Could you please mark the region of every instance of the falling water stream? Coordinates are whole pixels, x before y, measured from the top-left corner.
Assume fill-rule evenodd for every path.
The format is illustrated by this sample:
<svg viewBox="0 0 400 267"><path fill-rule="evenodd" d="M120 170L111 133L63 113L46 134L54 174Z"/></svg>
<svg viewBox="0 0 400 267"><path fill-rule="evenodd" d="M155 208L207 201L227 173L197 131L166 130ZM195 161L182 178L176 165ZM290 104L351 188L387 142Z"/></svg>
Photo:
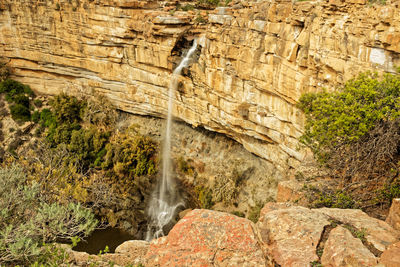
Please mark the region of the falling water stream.
<svg viewBox="0 0 400 267"><path fill-rule="evenodd" d="M162 167L162 179L158 183L153 193L148 210L149 221L148 228L146 235L146 240L148 241L165 235L164 228L173 221L176 215L177 209L184 206L184 203L176 189L173 177L172 178L171 159L171 143L172 121L173 100L175 92L178 86L179 76L184 68L188 66L190 59L197 47L197 42L195 38L192 46L179 64L175 69L173 73L169 87L168 102L168 111L165 135L165 139L163 148Z"/></svg>

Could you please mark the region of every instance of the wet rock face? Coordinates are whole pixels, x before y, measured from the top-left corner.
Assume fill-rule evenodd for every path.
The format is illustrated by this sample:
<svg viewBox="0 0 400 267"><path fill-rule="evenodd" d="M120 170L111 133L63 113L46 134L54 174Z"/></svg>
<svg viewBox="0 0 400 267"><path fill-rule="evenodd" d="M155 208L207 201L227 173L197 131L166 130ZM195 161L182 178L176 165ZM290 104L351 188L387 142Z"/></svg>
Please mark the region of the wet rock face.
<svg viewBox="0 0 400 267"><path fill-rule="evenodd" d="M225 213L207 210L193 210L177 223L167 236L152 241L145 258L145 266L265 266L266 262L265 257L262 251L254 228L254 224L249 220Z"/></svg>
<svg viewBox="0 0 400 267"><path fill-rule="evenodd" d="M323 87L330 89L354 76L359 72L373 69L393 71L393 66L399 65L400 41L399 8L396 2L383 5L368 5L365 0L347 1L311 1L304 2L280 1L268 1L235 3L233 7L211 11L208 17L208 23L203 26L194 26L195 14L188 12L175 12L173 16L160 8L160 2L134 1L81 1L71 3L65 0L56 2L46 1L21 1L3 0L0 5L0 54L10 59L9 63L15 70L14 77L41 92L53 94L62 90L69 93L94 94L105 94L121 109L132 113L159 116L166 113L167 101L167 89L175 62L174 49L183 37L201 36L198 60L189 69L181 79L180 91L176 94L174 115L193 125L202 125L208 129L228 135L240 142L250 151L273 163L280 172L285 173L289 167L296 167L303 158L303 153L296 150L303 123L303 117L295 105L301 94Z"/></svg>

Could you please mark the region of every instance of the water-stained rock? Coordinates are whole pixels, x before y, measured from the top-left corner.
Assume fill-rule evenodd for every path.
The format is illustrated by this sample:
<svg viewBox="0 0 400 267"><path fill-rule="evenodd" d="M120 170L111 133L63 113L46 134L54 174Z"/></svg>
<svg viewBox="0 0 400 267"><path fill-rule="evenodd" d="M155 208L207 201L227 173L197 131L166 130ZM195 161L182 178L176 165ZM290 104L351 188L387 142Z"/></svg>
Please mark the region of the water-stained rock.
<svg viewBox="0 0 400 267"><path fill-rule="evenodd" d="M190 212L181 220L177 223L167 236L152 241L148 252L146 256L145 266L266 266L266 261L254 229L254 224L249 220L225 213L214 211L197 209Z"/></svg>
<svg viewBox="0 0 400 267"><path fill-rule="evenodd" d="M326 267L333 267L356 266L375 266L377 263L377 259L363 244L360 239L353 237L350 231L345 228L341 226L338 226L330 232L329 237L326 242L324 246L323 254L321 260L322 265Z"/></svg>
<svg viewBox="0 0 400 267"><path fill-rule="evenodd" d="M287 208L272 210L264 214L257 224L263 241L266 254L271 255L274 261L281 266L307 266L312 262L320 260L316 253L316 249L319 242L325 226L329 225L328 216L303 207L294 206Z"/></svg>

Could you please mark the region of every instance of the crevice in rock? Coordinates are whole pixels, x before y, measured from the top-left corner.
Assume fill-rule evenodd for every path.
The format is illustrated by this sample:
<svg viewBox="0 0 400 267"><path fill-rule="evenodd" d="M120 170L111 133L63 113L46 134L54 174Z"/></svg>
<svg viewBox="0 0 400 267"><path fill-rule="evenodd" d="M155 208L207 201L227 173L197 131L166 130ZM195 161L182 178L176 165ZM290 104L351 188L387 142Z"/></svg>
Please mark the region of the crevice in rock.
<svg viewBox="0 0 400 267"><path fill-rule="evenodd" d="M316 253L318 257L319 258L317 262L313 262L312 265L313 266L318 266L318 264L321 264L321 258L324 250L325 244L330 234L330 233L340 222L332 220L328 220L330 221L330 224L329 225L325 225L323 231L322 231L320 239L316 247Z"/></svg>
<svg viewBox="0 0 400 267"><path fill-rule="evenodd" d="M381 251L374 247L374 245L367 241L366 237L365 236L366 234L365 229L359 230L355 227L353 225L336 220L332 219L328 219L331 223L331 224L325 227L323 232L321 238L320 242L317 247L317 253L319 257L320 258L321 258L323 250L323 246L328 238L329 236L330 231L340 225L350 231L350 232L354 238L359 238L362 243L375 257L379 258L382 253ZM323 241L322 247L320 245ZM322 250L318 250L321 249L322 248Z"/></svg>

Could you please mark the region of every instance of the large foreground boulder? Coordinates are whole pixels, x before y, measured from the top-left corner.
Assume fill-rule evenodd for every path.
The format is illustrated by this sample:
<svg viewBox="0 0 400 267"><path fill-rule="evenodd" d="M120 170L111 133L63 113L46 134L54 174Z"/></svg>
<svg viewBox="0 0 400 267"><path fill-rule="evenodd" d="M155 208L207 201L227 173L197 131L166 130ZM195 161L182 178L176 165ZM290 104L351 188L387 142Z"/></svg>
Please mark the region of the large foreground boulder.
<svg viewBox="0 0 400 267"><path fill-rule="evenodd" d="M281 266L309 266L311 262L315 262L319 260L316 250L325 227L330 224L327 217L322 214L303 207L296 206L292 207L285 207L283 205L281 209L272 210L261 217L257 225L260 230L261 236L264 243L265 252L273 257L274 261Z"/></svg>
<svg viewBox="0 0 400 267"><path fill-rule="evenodd" d="M190 212L181 220L176 224L167 236L152 241L149 249L145 257L145 266L249 266L266 266L266 261L259 242L253 223L249 220L225 213L209 210L197 209Z"/></svg>
<svg viewBox="0 0 400 267"><path fill-rule="evenodd" d="M323 266L375 266L378 262L380 254L392 244L399 240L399 232L383 221L370 217L360 210L348 209L330 209L326 208L316 209L310 209L286 203L267 203L261 211L260 218L257 224L263 244L264 254L268 256L272 262L284 267L317 265L322 263ZM384 255L397 251L398 247L391 247L391 251L383 253ZM386 255L385 259L390 258Z"/></svg>

